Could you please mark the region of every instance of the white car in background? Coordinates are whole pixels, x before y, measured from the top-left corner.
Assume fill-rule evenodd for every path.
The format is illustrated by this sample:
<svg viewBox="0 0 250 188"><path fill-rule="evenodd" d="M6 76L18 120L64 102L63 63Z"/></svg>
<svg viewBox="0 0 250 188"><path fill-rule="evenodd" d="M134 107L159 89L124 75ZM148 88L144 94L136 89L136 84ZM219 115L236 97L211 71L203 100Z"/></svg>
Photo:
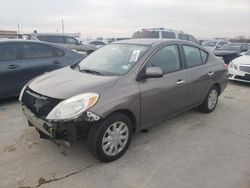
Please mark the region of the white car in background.
<svg viewBox="0 0 250 188"><path fill-rule="evenodd" d="M229 74L229 78L230 80L234 80L239 81L246 82L250 83L250 50L249 49L244 55L232 60L229 64L228 69Z"/></svg>

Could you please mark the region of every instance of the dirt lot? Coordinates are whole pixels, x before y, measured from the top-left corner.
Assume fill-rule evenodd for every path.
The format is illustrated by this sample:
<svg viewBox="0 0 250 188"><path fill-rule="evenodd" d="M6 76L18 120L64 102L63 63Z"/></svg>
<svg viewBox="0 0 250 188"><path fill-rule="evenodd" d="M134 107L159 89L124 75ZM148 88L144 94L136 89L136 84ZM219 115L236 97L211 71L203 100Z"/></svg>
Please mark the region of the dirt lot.
<svg viewBox="0 0 250 188"><path fill-rule="evenodd" d="M203 114L193 110L148 129L149 133L135 133L131 146L125 155L117 161L110 163L101 163L90 154L86 147L84 139L76 143L70 148L63 145L59 146L48 140L41 140L34 128L29 128L26 121L21 112L17 99L1 100L0 103L0 188L16 187L23 188L37 187L70 188L98 187L117 188L127 187L136 188L140 187L201 188L250 188L250 84L233 83L229 84L226 90L221 96L216 110L210 114Z"/></svg>

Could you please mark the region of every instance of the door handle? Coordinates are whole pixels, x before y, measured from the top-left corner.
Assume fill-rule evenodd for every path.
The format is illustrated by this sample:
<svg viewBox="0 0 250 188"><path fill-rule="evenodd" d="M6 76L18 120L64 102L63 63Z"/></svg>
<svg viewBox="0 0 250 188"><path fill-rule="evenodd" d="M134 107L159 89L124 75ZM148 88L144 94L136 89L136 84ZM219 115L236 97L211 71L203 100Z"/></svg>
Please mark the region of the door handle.
<svg viewBox="0 0 250 188"><path fill-rule="evenodd" d="M183 80L178 80L176 83L176 85L181 86L186 82Z"/></svg>
<svg viewBox="0 0 250 188"><path fill-rule="evenodd" d="M54 59L53 64L60 64L61 62L57 60L55 60Z"/></svg>
<svg viewBox="0 0 250 188"><path fill-rule="evenodd" d="M213 76L214 74L214 72L210 72L209 71L208 76Z"/></svg>
<svg viewBox="0 0 250 188"><path fill-rule="evenodd" d="M18 66L19 65L13 64L12 64L8 66L8 69L16 69Z"/></svg>

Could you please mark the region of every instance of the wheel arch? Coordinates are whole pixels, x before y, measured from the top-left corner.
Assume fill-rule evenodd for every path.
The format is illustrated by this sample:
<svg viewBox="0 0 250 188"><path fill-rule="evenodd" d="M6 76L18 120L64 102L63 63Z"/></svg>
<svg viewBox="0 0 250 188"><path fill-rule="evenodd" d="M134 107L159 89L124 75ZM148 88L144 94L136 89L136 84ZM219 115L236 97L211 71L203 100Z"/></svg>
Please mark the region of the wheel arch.
<svg viewBox="0 0 250 188"><path fill-rule="evenodd" d="M218 88L219 96L221 93L221 87L220 83L216 82L212 87L216 86Z"/></svg>
<svg viewBox="0 0 250 188"><path fill-rule="evenodd" d="M129 119L131 120L133 129L133 133L135 133L137 129L137 121L135 115L130 110L126 109L118 109L108 114L105 118L106 118L111 115L115 113L122 113L128 116Z"/></svg>

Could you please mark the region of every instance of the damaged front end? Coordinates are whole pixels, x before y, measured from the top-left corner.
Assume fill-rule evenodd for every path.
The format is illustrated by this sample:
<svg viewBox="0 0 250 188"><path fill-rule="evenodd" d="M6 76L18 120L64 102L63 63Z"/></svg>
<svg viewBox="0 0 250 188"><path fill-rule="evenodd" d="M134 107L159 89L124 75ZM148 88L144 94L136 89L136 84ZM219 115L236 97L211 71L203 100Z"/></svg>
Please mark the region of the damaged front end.
<svg viewBox="0 0 250 188"><path fill-rule="evenodd" d="M26 87L20 97L20 101L22 104L22 110L29 123L29 126L33 126L37 129L39 133L41 138L51 139L57 142L59 140L63 140L71 143L80 137L87 133L88 130L92 123L96 122L100 120L99 116L90 111L89 112L87 107L85 110L77 111L77 113L70 117L66 116L70 108L75 108L71 104L64 112L59 109L67 100L56 99L39 94ZM66 118L60 117L60 113L65 115ZM55 119L52 118L55 116ZM94 104L92 101L92 105Z"/></svg>

